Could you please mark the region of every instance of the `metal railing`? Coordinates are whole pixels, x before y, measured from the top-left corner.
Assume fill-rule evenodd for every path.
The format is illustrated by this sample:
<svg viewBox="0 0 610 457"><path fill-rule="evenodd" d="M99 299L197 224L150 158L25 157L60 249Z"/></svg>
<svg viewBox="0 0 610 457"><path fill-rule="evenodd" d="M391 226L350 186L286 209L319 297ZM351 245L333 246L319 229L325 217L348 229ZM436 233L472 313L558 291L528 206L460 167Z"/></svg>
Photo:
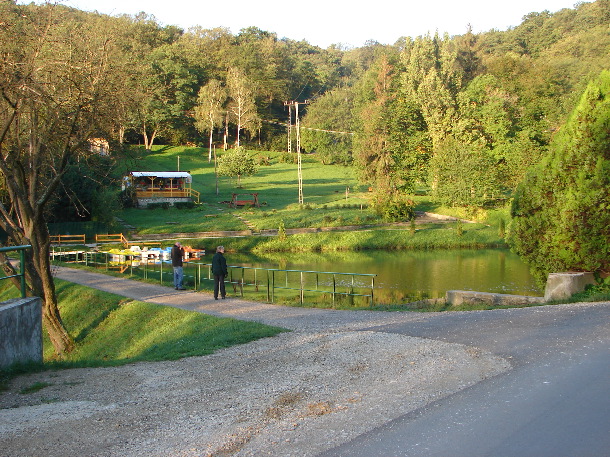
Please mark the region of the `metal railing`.
<svg viewBox="0 0 610 457"><path fill-rule="evenodd" d="M299 292L299 303L304 304L304 293L327 294L331 295L333 306L339 297L365 297L369 302L371 307L374 306L374 291L376 274L370 274L279 269L230 265L228 268L229 274L225 282L233 286L234 292L244 297L244 288L252 287L257 293L262 288L266 293L267 302L273 303L276 299L276 292L283 290ZM63 256L61 252L54 251L53 258L62 261L100 267L109 271L113 270L132 276L136 275L145 280L158 280L162 285L164 282L171 283L173 279L173 270L170 262L143 258L136 255L123 255L106 252L67 252ZM211 271L211 264L194 261L184 262L184 281L196 290L202 289L202 281L213 281L213 275Z"/></svg>
<svg viewBox="0 0 610 457"><path fill-rule="evenodd" d="M9 279L15 277L19 277L20 281L21 297L26 299L26 288L25 265L25 252L27 249L31 249L31 245L21 245L23 246L6 247L0 248L0 252L7 252L18 251L20 256L19 273L14 275L0 277L0 281L1 280Z"/></svg>
<svg viewBox="0 0 610 457"><path fill-rule="evenodd" d="M292 290L299 291L300 304L304 303L304 292L326 293L331 294L333 306L338 296L356 297L357 296L370 298L370 306L374 305L374 282L375 274L368 274L298 270L276 269L253 267L229 266L229 283L236 284L240 287L240 294L243 298L243 286L258 286L257 273L263 273L263 280L266 284L267 296L267 301L274 303L276 290ZM370 280L370 284L357 284L355 278L365 278ZM246 274L250 270L253 274L253 279L247 282ZM295 275L298 282L298 287L293 286ZM356 292L364 289L368 290L367 294ZM288 281L290 275L294 276L292 282ZM240 272L237 279L233 272Z"/></svg>

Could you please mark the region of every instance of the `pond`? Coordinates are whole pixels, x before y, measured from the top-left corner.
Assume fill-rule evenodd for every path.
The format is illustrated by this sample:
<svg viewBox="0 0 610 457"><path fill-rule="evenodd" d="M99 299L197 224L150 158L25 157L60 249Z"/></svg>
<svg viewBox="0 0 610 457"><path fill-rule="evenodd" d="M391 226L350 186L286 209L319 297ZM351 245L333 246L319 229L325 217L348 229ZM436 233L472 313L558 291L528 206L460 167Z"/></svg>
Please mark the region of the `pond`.
<svg viewBox="0 0 610 457"><path fill-rule="evenodd" d="M543 292L537 285L527 266L516 254L504 249L489 249L467 250L454 250L410 251L375 251L316 253L286 253L257 256L240 253L227 253L227 261L229 265L296 270L306 270L376 274L375 285L377 297L393 302L407 299L438 298L444 297L446 290L468 290L520 295L542 296Z"/></svg>

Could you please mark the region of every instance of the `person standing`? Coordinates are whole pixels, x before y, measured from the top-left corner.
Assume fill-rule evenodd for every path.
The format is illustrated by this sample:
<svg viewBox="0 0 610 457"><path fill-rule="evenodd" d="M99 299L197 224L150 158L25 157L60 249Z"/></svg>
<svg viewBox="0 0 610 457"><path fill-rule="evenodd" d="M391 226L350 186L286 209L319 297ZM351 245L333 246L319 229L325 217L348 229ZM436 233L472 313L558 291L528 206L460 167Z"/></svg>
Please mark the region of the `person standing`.
<svg viewBox="0 0 610 457"><path fill-rule="evenodd" d="M214 298L218 301L218 296L220 291L221 298L225 300L226 293L224 280L228 273L227 269L226 260L224 256L224 246L218 246L212 260L212 272L214 276Z"/></svg>
<svg viewBox="0 0 610 457"><path fill-rule="evenodd" d="M174 275L174 285L176 290L186 290L183 286L183 266L184 250L182 247L180 242L176 242L171 251L171 258Z"/></svg>

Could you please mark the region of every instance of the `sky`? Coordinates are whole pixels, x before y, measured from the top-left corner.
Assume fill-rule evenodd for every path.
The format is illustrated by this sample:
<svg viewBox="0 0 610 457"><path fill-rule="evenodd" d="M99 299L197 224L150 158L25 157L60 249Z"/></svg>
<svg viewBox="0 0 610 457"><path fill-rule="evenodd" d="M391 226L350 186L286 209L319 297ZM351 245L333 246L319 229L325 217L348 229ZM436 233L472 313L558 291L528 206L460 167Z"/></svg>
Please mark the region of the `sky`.
<svg viewBox="0 0 610 457"><path fill-rule="evenodd" d="M254 26L269 32L275 32L279 38L303 40L326 49L330 44L340 44L347 47L361 47L368 39L384 44L393 44L402 36L415 37L436 32L454 35L464 34L470 25L475 33L492 29L503 30L518 25L526 14L547 10L553 12L566 8L573 8L577 0L513 0L496 2L487 0L308 0L299 2L292 0L126 0L57 0L61 3L83 10L113 15L128 14L133 15L142 11L154 16L161 25L176 25L186 29L197 25L205 28L226 27L234 34L247 27Z"/></svg>

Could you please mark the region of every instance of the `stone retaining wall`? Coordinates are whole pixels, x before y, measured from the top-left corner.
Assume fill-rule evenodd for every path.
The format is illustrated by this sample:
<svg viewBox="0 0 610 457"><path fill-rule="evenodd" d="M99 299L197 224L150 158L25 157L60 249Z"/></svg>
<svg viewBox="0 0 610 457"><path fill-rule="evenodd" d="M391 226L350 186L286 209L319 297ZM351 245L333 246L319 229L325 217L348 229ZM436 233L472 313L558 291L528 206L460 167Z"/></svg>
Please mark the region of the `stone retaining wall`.
<svg viewBox="0 0 610 457"><path fill-rule="evenodd" d="M593 273L583 272L563 272L561 273L551 273L547 280L544 297L536 297L483 292L452 290L446 292L446 303L452 306L460 305L464 303L473 304L484 304L492 306L504 305L507 306L519 306L533 304L540 304L555 300L559 301L568 299L575 294L584 291L587 285L596 283Z"/></svg>
<svg viewBox="0 0 610 457"><path fill-rule="evenodd" d="M484 304L492 306L497 306L501 305L506 306L520 306L532 304L540 304L545 302L544 297L538 297L514 295L494 293L456 290L446 291L446 303L452 306L457 306L465 303L472 304Z"/></svg>

